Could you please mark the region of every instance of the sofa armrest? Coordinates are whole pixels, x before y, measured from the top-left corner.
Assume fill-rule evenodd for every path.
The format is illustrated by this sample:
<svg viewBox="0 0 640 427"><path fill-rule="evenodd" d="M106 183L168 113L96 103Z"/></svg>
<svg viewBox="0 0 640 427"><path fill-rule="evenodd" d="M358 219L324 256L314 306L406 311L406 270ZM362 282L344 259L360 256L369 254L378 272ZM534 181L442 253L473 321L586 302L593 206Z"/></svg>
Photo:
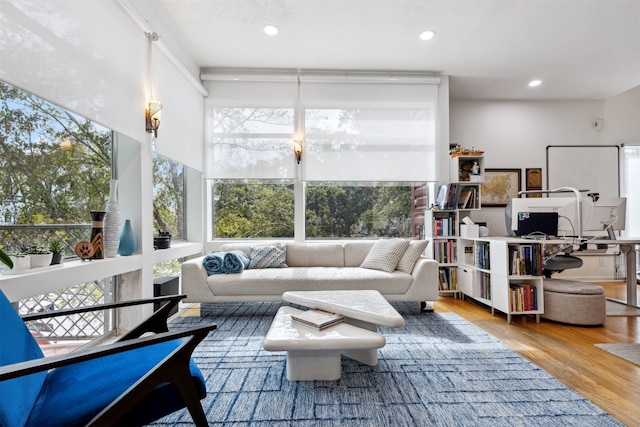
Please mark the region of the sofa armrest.
<svg viewBox="0 0 640 427"><path fill-rule="evenodd" d="M412 272L413 279L411 287L407 293L407 299L422 301L436 301L439 295L438 288L439 288L438 277L438 263L433 259L421 256L416 263Z"/></svg>
<svg viewBox="0 0 640 427"><path fill-rule="evenodd" d="M206 270L202 263L205 256L201 256L184 262L181 267L181 293L186 294L185 302L196 302L209 301L213 294L207 283L207 279L208 275Z"/></svg>

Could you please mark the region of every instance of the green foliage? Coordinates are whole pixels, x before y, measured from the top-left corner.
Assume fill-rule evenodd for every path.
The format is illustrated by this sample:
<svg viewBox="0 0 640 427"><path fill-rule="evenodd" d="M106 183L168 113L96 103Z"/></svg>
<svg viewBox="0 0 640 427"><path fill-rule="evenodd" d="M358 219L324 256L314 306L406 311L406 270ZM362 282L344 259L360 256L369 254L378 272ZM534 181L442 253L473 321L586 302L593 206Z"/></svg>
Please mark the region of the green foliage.
<svg viewBox="0 0 640 427"><path fill-rule="evenodd" d="M50 241L49 246L49 251L53 253L54 254L61 254L63 251L62 243L59 240L55 239Z"/></svg>
<svg viewBox="0 0 640 427"><path fill-rule="evenodd" d="M11 269L13 268L13 263L11 259L8 254L6 254L1 248L0 250L0 262L1 262Z"/></svg>
<svg viewBox="0 0 640 427"><path fill-rule="evenodd" d="M306 205L306 238L337 238L360 237L397 236L409 237L411 233L410 221L411 207L411 188L407 186L358 186L309 184L307 188ZM294 198L292 185L274 184L257 180L249 182L216 181L214 188L214 237L219 238L258 238L293 237Z"/></svg>
<svg viewBox="0 0 640 427"><path fill-rule="evenodd" d="M182 164L157 155L154 158L154 184L153 207L154 229L156 235L162 231L166 231L170 233L174 239L179 239L183 238L183 220L184 168Z"/></svg>
<svg viewBox="0 0 640 427"><path fill-rule="evenodd" d="M224 181L217 181L215 186L214 227L214 236L222 238L257 238L280 237L293 237L294 225L294 204L293 185L281 184L270 184L254 181L243 183Z"/></svg>
<svg viewBox="0 0 640 427"><path fill-rule="evenodd" d="M25 254L45 254L49 253L49 250L45 247L41 245L35 244L30 244L28 245L21 245L19 249L19 252Z"/></svg>
<svg viewBox="0 0 640 427"><path fill-rule="evenodd" d="M86 119L74 115L33 95L0 81L0 168L4 171L0 176L0 204L4 221L14 220L18 224L55 223L79 223L87 221L89 211L103 209L106 202L111 171L111 132Z"/></svg>

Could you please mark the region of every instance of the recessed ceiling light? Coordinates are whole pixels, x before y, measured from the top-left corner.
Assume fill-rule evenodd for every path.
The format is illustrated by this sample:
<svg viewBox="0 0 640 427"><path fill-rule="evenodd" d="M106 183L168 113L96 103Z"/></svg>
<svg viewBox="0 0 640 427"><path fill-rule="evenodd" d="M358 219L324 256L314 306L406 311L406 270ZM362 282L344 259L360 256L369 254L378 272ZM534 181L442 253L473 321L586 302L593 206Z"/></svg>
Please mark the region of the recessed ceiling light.
<svg viewBox="0 0 640 427"><path fill-rule="evenodd" d="M528 86L531 87L536 87L541 85L542 81L540 80L533 80L529 82Z"/></svg>
<svg viewBox="0 0 640 427"><path fill-rule="evenodd" d="M265 25L263 29L266 34L272 36L278 34L279 30L278 27L277 27L273 25Z"/></svg>
<svg viewBox="0 0 640 427"><path fill-rule="evenodd" d="M430 40L435 36L436 32L432 30L428 30L421 33L420 32L419 39L425 41Z"/></svg>

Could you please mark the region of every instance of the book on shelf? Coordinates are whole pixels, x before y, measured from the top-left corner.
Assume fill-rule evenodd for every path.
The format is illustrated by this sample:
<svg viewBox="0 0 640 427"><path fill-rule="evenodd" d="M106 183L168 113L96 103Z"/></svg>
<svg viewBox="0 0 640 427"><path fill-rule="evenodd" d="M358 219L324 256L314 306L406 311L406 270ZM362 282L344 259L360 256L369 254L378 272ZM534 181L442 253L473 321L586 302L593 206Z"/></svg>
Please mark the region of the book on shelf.
<svg viewBox="0 0 640 427"><path fill-rule="evenodd" d="M537 295L536 288L534 285L523 283L510 283L511 297L511 311L516 312L524 312L537 310Z"/></svg>
<svg viewBox="0 0 640 427"><path fill-rule="evenodd" d="M322 330L340 323L345 319L343 315L326 311L317 309L311 309L297 314L292 314L291 318L294 322L320 330Z"/></svg>
<svg viewBox="0 0 640 427"><path fill-rule="evenodd" d="M467 186L461 188L458 196L457 205L457 209L470 209L475 208L475 193L476 187L471 187Z"/></svg>

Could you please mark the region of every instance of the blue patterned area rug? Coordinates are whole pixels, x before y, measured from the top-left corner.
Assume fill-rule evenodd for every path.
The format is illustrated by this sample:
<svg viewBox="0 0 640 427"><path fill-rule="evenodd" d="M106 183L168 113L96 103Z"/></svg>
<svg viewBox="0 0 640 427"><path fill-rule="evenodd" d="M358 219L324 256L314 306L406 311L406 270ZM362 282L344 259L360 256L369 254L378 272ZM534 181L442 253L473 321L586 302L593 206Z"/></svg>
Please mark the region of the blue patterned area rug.
<svg viewBox="0 0 640 427"><path fill-rule="evenodd" d="M211 426L507 426L623 426L618 421L475 326L453 313L419 313L418 304L397 303L393 305L407 320L404 328L380 328L387 340L386 346L379 350L379 364L373 368L343 357L341 380L334 381L289 382L286 378L286 353L265 352L262 348L262 341L280 304L272 303L203 304L200 317L181 317L173 320L171 328L189 327L202 323L215 323L219 325L196 350L193 356L206 378L208 393L203 405ZM160 426L192 425L190 415L184 410L165 417L154 425Z"/></svg>

